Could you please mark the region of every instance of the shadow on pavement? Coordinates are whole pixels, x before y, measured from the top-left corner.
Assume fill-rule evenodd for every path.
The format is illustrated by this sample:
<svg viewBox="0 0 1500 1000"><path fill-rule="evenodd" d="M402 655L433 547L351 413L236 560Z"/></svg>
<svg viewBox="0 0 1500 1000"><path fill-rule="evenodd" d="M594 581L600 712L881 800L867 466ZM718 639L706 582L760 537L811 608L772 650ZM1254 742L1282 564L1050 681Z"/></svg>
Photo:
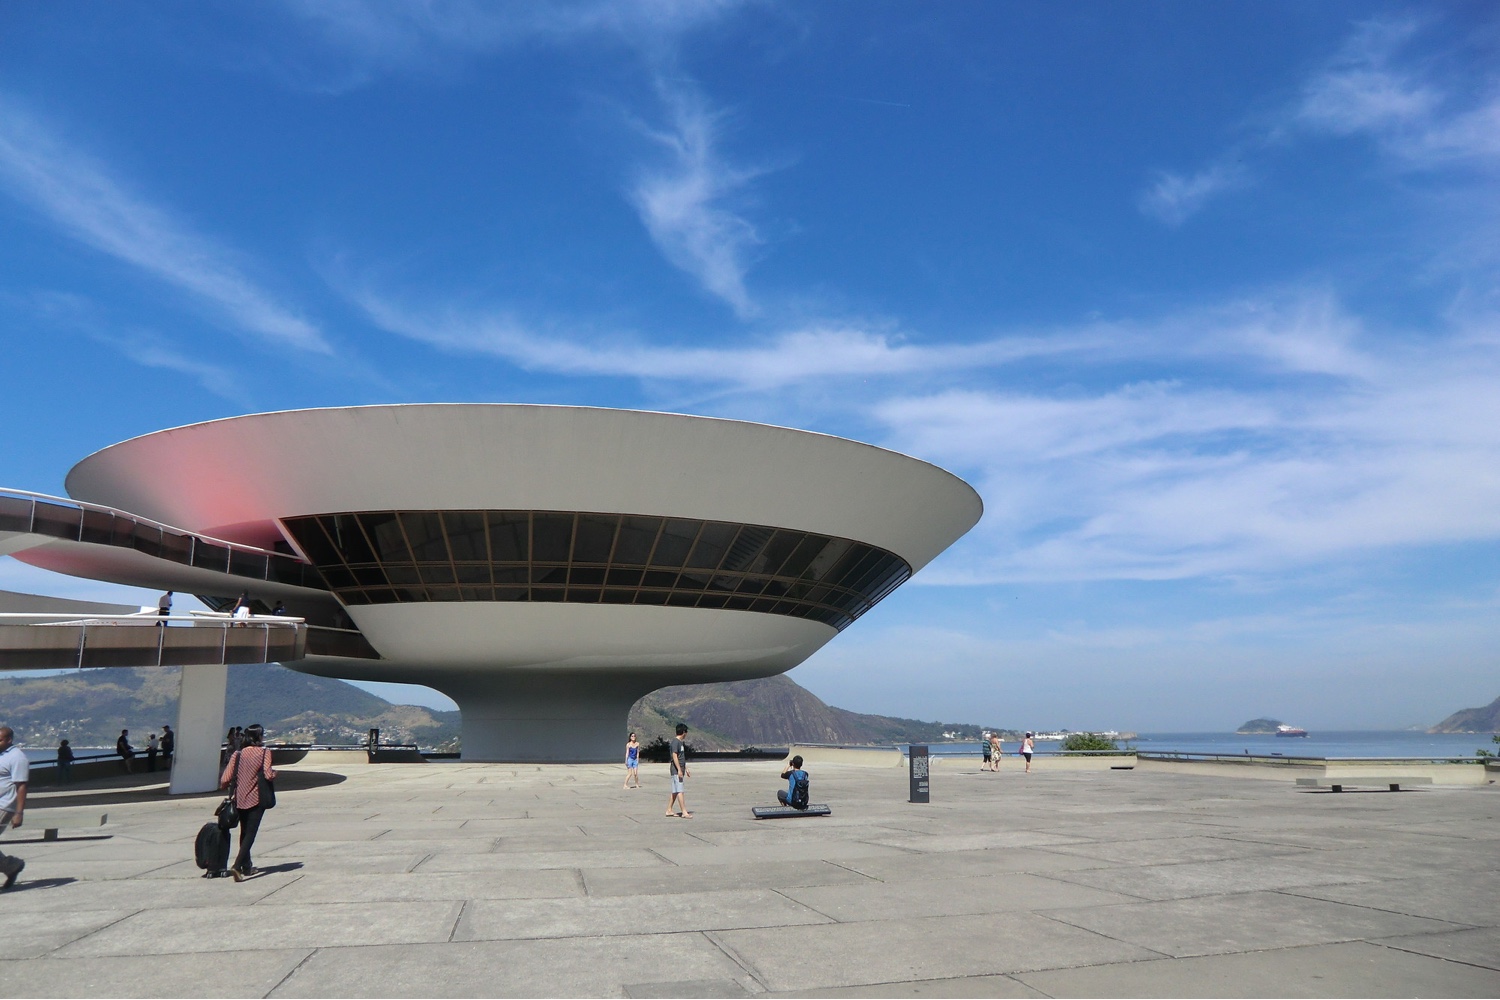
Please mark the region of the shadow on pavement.
<svg viewBox="0 0 1500 1000"><path fill-rule="evenodd" d="M110 788L83 790L53 790L39 791L28 798L28 805L33 809L119 805L169 799L187 801L220 797L224 793L216 791L169 796L165 782L142 787ZM288 770L279 773L276 782L277 793L330 786L347 781L347 776L339 773L305 770Z"/></svg>

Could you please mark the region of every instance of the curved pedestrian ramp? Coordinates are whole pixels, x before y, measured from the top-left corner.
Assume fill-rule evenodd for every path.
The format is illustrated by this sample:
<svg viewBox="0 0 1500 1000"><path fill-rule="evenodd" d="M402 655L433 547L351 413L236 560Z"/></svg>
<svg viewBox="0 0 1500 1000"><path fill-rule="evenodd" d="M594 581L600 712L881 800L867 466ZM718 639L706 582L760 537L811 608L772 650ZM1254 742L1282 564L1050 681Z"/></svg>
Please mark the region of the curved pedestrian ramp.
<svg viewBox="0 0 1500 1000"><path fill-rule="evenodd" d="M173 666L205 664L258 664L300 659L306 656L308 627L301 619L231 621L230 617L133 615L113 617L83 617L65 614L0 613L0 670Z"/></svg>

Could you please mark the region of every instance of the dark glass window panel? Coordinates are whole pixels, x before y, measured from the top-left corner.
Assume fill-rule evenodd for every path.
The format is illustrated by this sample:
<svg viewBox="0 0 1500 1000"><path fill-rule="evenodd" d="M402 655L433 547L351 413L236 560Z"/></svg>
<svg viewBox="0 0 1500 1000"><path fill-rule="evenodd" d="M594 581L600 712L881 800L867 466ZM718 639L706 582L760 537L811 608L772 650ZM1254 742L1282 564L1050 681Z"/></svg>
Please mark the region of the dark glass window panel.
<svg viewBox="0 0 1500 1000"><path fill-rule="evenodd" d="M374 550L369 544L354 515L342 514L323 518L324 526L343 560L349 564L370 563L377 561Z"/></svg>
<svg viewBox="0 0 1500 1000"><path fill-rule="evenodd" d="M443 563L419 563L418 568L423 584L450 585L456 582L453 567Z"/></svg>
<svg viewBox="0 0 1500 1000"><path fill-rule="evenodd" d="M484 561L488 559L488 545L485 532L484 513L475 511L446 511L441 515L454 561Z"/></svg>
<svg viewBox="0 0 1500 1000"><path fill-rule="evenodd" d="M420 603L428 601L427 589L420 587L408 587L406 588L392 588L391 592L396 602L407 603Z"/></svg>
<svg viewBox="0 0 1500 1000"><path fill-rule="evenodd" d="M699 606L700 595L693 593L668 593L666 602L669 606L688 607L692 607Z"/></svg>
<svg viewBox="0 0 1500 1000"><path fill-rule="evenodd" d="M604 583L605 572L603 568L574 566L569 573L569 581L570 587L575 585L592 586L598 586Z"/></svg>
<svg viewBox="0 0 1500 1000"><path fill-rule="evenodd" d="M409 562L413 559L397 516L394 512L367 512L359 515L358 520L378 559L384 562Z"/></svg>
<svg viewBox="0 0 1500 1000"><path fill-rule="evenodd" d="M702 608L723 608L725 603L729 599L729 595L709 592L702 595L696 602L696 606ZM675 601L669 601L669 603L675 603Z"/></svg>
<svg viewBox="0 0 1500 1000"><path fill-rule="evenodd" d="M692 568L709 569L719 568L730 545L736 536L738 529L738 525L721 522L706 522L685 565Z"/></svg>
<svg viewBox="0 0 1500 1000"><path fill-rule="evenodd" d="M878 549L864 548L860 558L851 562L842 574L841 578L831 581L841 586L851 589L859 589L862 583L878 571L881 553Z"/></svg>
<svg viewBox="0 0 1500 1000"><path fill-rule="evenodd" d="M367 587L384 587L390 582L381 567L362 567L353 569L352 574L357 585Z"/></svg>
<svg viewBox="0 0 1500 1000"><path fill-rule="evenodd" d="M570 587L567 592L566 599L568 603L599 603L601 592L599 588L584 587L584 588Z"/></svg>
<svg viewBox="0 0 1500 1000"><path fill-rule="evenodd" d="M711 581L709 589L714 591L723 592L732 592L736 590L743 578L737 575L718 575Z"/></svg>
<svg viewBox="0 0 1500 1000"><path fill-rule="evenodd" d="M527 584L530 580L530 568L524 567L496 567L491 570L495 585L510 584Z"/></svg>
<svg viewBox="0 0 1500 1000"><path fill-rule="evenodd" d="M768 596L780 597L785 596L788 590L788 586L785 581L777 580L771 580L767 582L763 593Z"/></svg>
<svg viewBox="0 0 1500 1000"><path fill-rule="evenodd" d="M451 586L426 587L429 601L438 602L457 602L461 600L462 596L459 588Z"/></svg>
<svg viewBox="0 0 1500 1000"><path fill-rule="evenodd" d="M530 515L526 512L488 512L487 517L489 530L490 558L496 562L525 562L530 560Z"/></svg>
<svg viewBox="0 0 1500 1000"><path fill-rule="evenodd" d="M703 573L685 572L678 577L675 585L676 589L689 590L700 590L708 588L713 583L713 577Z"/></svg>
<svg viewBox="0 0 1500 1000"><path fill-rule="evenodd" d="M31 530L32 507L32 501L20 498L0 496L0 530L22 532L27 532Z"/></svg>
<svg viewBox="0 0 1500 1000"><path fill-rule="evenodd" d="M796 549L804 537L803 533L778 529L749 568L752 572L768 575L782 575L782 566Z"/></svg>
<svg viewBox="0 0 1500 1000"><path fill-rule="evenodd" d="M763 592L767 581L763 578L757 577L747 577L742 579L736 589L736 593L743 594L758 595Z"/></svg>
<svg viewBox="0 0 1500 1000"><path fill-rule="evenodd" d="M81 509L62 506L38 501L35 505L35 512L31 530L37 533L56 537L76 540L79 536L82 514ZM156 540L159 545L159 531L156 531Z"/></svg>
<svg viewBox="0 0 1500 1000"><path fill-rule="evenodd" d="M577 526L572 555L572 563L604 563L609 562L619 518L614 516L582 514L578 516Z"/></svg>
<svg viewBox="0 0 1500 1000"><path fill-rule="evenodd" d="M462 600L468 602L475 602L480 601L487 602L492 600L492 590L488 587L479 587L465 586L459 588Z"/></svg>
<svg viewBox="0 0 1500 1000"><path fill-rule="evenodd" d="M229 564L229 551L226 547L212 544L198 539L194 544L191 558L193 566L213 570L217 572L225 572Z"/></svg>
<svg viewBox="0 0 1500 1000"><path fill-rule="evenodd" d="M635 605L665 605L670 595L665 591L640 591L636 596Z"/></svg>
<svg viewBox="0 0 1500 1000"><path fill-rule="evenodd" d="M858 564L868 555L869 550L862 546L851 544L840 557L820 578L821 582L837 585L849 577Z"/></svg>
<svg viewBox="0 0 1500 1000"><path fill-rule="evenodd" d="M169 532L163 532L160 553L161 557L183 565L191 565L194 543L193 537ZM256 556L253 564L245 572L231 564L231 572L244 576L255 576L263 580L266 575L265 556Z"/></svg>
<svg viewBox="0 0 1500 1000"><path fill-rule="evenodd" d="M383 568L390 583L394 585L408 586L420 583L420 578L417 567L412 564L385 564Z"/></svg>
<svg viewBox="0 0 1500 1000"><path fill-rule="evenodd" d="M364 591L366 603L375 604L396 603L401 601L398 591L387 588L370 588Z"/></svg>
<svg viewBox="0 0 1500 1000"><path fill-rule="evenodd" d="M148 525L137 523L133 530L133 546L136 550L148 555L155 556L160 553L161 545L161 532L158 528ZM223 554L223 562L213 567L222 572L227 568L227 550L219 549Z"/></svg>
<svg viewBox="0 0 1500 1000"><path fill-rule="evenodd" d="M650 560L652 566L681 567L697 535L701 522L681 519L667 519Z"/></svg>
<svg viewBox="0 0 1500 1000"><path fill-rule="evenodd" d="M532 534L532 544L533 560L539 562L565 562L569 559L573 530L573 514L548 514L538 513L533 515Z"/></svg>
<svg viewBox="0 0 1500 1000"><path fill-rule="evenodd" d="M489 563L461 563L455 564L457 583L469 585L481 585L488 586L491 580Z"/></svg>
<svg viewBox="0 0 1500 1000"><path fill-rule="evenodd" d="M80 540L97 544L111 544L113 539L114 521L114 515L108 512L88 509L83 509Z"/></svg>
<svg viewBox="0 0 1500 1000"><path fill-rule="evenodd" d="M533 587L531 590L531 600L534 602L563 602L565 591L561 588Z"/></svg>
<svg viewBox="0 0 1500 1000"><path fill-rule="evenodd" d="M632 604L636 595L634 590L622 589L604 589L600 602L608 604Z"/></svg>
<svg viewBox="0 0 1500 1000"><path fill-rule="evenodd" d="M414 558L418 562L448 562L450 558L440 516L437 512L417 513L402 512L399 516Z"/></svg>
<svg viewBox="0 0 1500 1000"><path fill-rule="evenodd" d="M494 601L528 601L529 593L528 587L503 587L497 586L494 590Z"/></svg>
<svg viewBox="0 0 1500 1000"><path fill-rule="evenodd" d="M795 549L778 571L780 576L796 578L805 573L814 558L828 542L828 537L820 535L804 535Z"/></svg>
<svg viewBox="0 0 1500 1000"><path fill-rule="evenodd" d="M332 566L323 570L324 576L330 588L337 590L354 586L354 578L353 573L344 567Z"/></svg>
<svg viewBox="0 0 1500 1000"><path fill-rule="evenodd" d="M825 579L838 562L855 543L844 539L830 538L811 561L805 575L812 580L819 581Z"/></svg>
<svg viewBox="0 0 1500 1000"><path fill-rule="evenodd" d="M730 596L725 598L723 607L727 610L749 610L752 602L752 598L741 596Z"/></svg>
<svg viewBox="0 0 1500 1000"><path fill-rule="evenodd" d="M723 570L746 571L773 535L773 529L750 525L744 525L730 546L729 551L722 564Z"/></svg>
<svg viewBox="0 0 1500 1000"><path fill-rule="evenodd" d="M642 576L642 571L635 569L612 569L607 571L606 582L609 586L626 587L635 587L641 584Z"/></svg>
<svg viewBox="0 0 1500 1000"><path fill-rule="evenodd" d="M562 586L566 584L567 578L567 568L560 566L533 566L531 572L531 583L536 584Z"/></svg>
<svg viewBox="0 0 1500 1000"><path fill-rule="evenodd" d="M303 552L315 565L326 566L340 561L337 551L316 518L289 518L282 522Z"/></svg>
<svg viewBox="0 0 1500 1000"><path fill-rule="evenodd" d="M750 604L749 610L759 613L772 613L774 608L779 602L771 599L763 598L753 600Z"/></svg>
<svg viewBox="0 0 1500 1000"><path fill-rule="evenodd" d="M614 565L641 566L646 565L662 525L661 518L630 516L622 517L612 561Z"/></svg>
<svg viewBox="0 0 1500 1000"><path fill-rule="evenodd" d="M265 555L231 548L229 565L231 574L243 577L264 580L267 575ZM164 554L171 536L164 536Z"/></svg>
<svg viewBox="0 0 1500 1000"><path fill-rule="evenodd" d="M642 587L669 589L676 584L678 576L677 572L647 571L643 574Z"/></svg>

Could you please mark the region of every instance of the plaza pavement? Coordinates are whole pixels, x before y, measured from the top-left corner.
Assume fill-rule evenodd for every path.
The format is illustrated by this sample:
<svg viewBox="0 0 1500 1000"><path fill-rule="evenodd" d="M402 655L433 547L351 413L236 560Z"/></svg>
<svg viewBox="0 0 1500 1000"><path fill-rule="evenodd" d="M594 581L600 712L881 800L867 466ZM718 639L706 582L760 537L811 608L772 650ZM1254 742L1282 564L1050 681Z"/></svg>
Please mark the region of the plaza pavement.
<svg viewBox="0 0 1500 1000"><path fill-rule="evenodd" d="M194 834L210 813L214 798L168 799L156 788L37 793L22 830L7 833L0 847L29 861L21 884L0 896L0 979L13 996L1057 996L1500 996L1500 785L1393 792L1311 792L1277 780L1127 771L1037 770L1025 776L1010 758L1000 775L946 762L934 769L932 804L909 805L903 769L813 765L813 800L832 804L832 818L753 822L748 808L773 800L778 764L700 761L688 788L695 819L665 819L665 768L646 765L643 791L621 790L621 767L475 764L305 765L283 769L279 807L266 816L255 858L267 873L244 883L201 879L191 860ZM108 839L23 843L47 826Z"/></svg>

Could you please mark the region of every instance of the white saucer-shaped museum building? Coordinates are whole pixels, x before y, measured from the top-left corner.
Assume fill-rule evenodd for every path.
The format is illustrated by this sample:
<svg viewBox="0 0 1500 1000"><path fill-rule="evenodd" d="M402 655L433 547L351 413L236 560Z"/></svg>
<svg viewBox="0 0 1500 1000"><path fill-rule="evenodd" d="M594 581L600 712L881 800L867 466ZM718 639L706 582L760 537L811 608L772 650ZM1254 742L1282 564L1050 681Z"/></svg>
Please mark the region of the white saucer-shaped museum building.
<svg viewBox="0 0 1500 1000"><path fill-rule="evenodd" d="M462 709L465 759L576 761L613 760L633 701L659 686L771 676L799 664L970 529L982 514L980 498L964 481L924 461L846 439L749 422L626 410L509 404L422 404L315 409L236 417L156 432L105 448L74 466L66 481L71 496L214 537L286 552L317 567L291 588L268 578L244 584L267 607L277 599L310 622L358 630L359 647L288 663L295 669L348 679L421 683L447 693ZM202 594L211 603L236 594Z"/></svg>

